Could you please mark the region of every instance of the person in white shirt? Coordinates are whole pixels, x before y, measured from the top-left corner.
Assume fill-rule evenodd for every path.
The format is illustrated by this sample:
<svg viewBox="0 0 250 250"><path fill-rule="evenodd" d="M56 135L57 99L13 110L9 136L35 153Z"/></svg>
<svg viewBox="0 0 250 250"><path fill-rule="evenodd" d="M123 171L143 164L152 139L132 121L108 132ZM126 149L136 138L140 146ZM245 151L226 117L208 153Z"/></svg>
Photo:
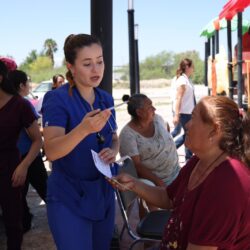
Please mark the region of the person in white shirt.
<svg viewBox="0 0 250 250"><path fill-rule="evenodd" d="M180 135L182 128L181 124L180 123L176 125L175 125L174 129L171 132L172 137L174 138L178 136L179 136L176 141L178 140L178 146L177 150L184 142L184 138L185 139L183 135ZM177 76L175 75L171 82L171 95L170 93L172 109L173 117L175 114L174 108L173 104L175 99L176 91L176 84Z"/></svg>
<svg viewBox="0 0 250 250"><path fill-rule="evenodd" d="M191 119L192 112L196 104L194 92L194 87L190 79L190 77L193 73L194 69L193 63L191 59L185 58L180 63L176 73L176 89L174 103L173 101L174 115L173 122L176 127L179 124L179 122L184 130L184 137L185 139L186 130L185 126L187 122ZM186 160L190 159L192 155L192 153L186 146L185 149L185 156ZM180 143L177 139L176 143L176 147L178 148Z"/></svg>

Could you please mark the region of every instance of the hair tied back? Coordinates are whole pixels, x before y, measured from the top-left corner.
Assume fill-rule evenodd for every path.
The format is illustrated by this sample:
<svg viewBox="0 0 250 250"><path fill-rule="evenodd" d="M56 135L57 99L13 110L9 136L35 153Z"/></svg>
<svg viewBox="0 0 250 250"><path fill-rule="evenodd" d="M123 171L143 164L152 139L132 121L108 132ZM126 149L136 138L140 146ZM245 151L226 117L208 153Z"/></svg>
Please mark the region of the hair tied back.
<svg viewBox="0 0 250 250"><path fill-rule="evenodd" d="M130 98L130 96L126 94L122 96L122 101L128 103L128 102Z"/></svg>

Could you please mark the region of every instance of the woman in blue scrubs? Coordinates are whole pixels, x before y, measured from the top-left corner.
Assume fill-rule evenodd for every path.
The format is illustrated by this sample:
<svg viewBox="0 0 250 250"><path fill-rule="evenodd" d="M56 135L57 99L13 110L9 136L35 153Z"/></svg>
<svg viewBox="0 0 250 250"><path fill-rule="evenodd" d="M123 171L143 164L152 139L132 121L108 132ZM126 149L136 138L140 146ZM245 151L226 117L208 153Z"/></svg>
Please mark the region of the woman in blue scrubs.
<svg viewBox="0 0 250 250"><path fill-rule="evenodd" d="M91 153L91 149L97 152L104 161L109 164L113 163L119 148L116 130L115 113L107 109L115 105L112 96L98 87L103 77L104 70L103 51L99 40L94 36L82 34L68 36L65 41L64 48L66 63L68 70L66 77L69 83L53 91L48 92L44 98L42 111L43 117L45 151L48 159L52 161L52 172L48 180L47 209L49 224L58 250L109 250L114 226L114 191L101 173L96 169Z"/></svg>

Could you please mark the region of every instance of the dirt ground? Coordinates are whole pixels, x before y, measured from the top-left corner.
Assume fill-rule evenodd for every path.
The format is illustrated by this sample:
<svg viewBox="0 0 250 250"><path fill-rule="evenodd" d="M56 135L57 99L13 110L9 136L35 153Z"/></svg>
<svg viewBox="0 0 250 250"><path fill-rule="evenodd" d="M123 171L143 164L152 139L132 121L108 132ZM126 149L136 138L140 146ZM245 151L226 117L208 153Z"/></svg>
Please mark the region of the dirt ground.
<svg viewBox="0 0 250 250"><path fill-rule="evenodd" d="M27 197L30 208L34 216L32 229L24 235L23 246L22 250L55 250L56 248L54 243L50 232L48 226L46 212L46 206L37 195L34 189L30 188ZM141 90L141 92L149 96L152 100L156 108L156 112L162 116L165 121L169 122L171 128L173 128L172 122L172 116L170 100L170 88L146 88ZM118 133L123 126L128 122L130 118L126 110L126 105L123 105L116 111L117 115ZM123 94L129 94L129 89L115 89L113 93L115 100L116 104L120 103L122 98ZM2 223L1 216L0 219L0 250L6 250L6 240ZM122 241L120 243L120 250L126 250L132 241L129 237L125 231ZM117 206L116 215L116 223L120 232L122 225L122 221L119 209ZM133 222L134 227L138 221L138 211L136 205L132 213L131 218ZM204 87L199 87L197 91L197 95L198 97L206 95L207 91ZM178 150L180 162L182 164L184 163L183 152L183 148ZM143 249L142 245L138 245L137 249ZM46 163L47 168L49 169L49 165L50 164Z"/></svg>

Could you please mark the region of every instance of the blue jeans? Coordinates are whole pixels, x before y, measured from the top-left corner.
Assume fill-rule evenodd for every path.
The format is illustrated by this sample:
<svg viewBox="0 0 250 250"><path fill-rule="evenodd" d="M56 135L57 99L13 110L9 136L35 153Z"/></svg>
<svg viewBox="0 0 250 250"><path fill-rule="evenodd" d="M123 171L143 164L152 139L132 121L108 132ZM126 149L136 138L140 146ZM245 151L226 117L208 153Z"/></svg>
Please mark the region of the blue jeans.
<svg viewBox="0 0 250 250"><path fill-rule="evenodd" d="M175 141L176 147L177 148L178 148L183 144L185 140L186 130L186 125L191 118L192 115L190 114L180 114L180 122L181 126L184 130L184 132L183 136L179 138ZM193 153L186 147L185 148L185 159L188 160L191 158Z"/></svg>
<svg viewBox="0 0 250 250"><path fill-rule="evenodd" d="M185 138L184 134L182 135L175 140L175 144L177 149L183 145L185 140Z"/></svg>
<svg viewBox="0 0 250 250"><path fill-rule="evenodd" d="M181 133L181 129L182 127L180 123L178 125L177 123L177 127L176 125L174 129L171 133L171 136L174 138Z"/></svg>
<svg viewBox="0 0 250 250"><path fill-rule="evenodd" d="M183 145L185 140L185 139L184 135L179 136L175 141L175 144L177 149ZM182 127L181 123L178 123L174 130L171 133L171 134L173 138L180 134Z"/></svg>
<svg viewBox="0 0 250 250"><path fill-rule="evenodd" d="M174 138L180 134L181 132L182 126L180 122L175 126L175 127L173 131L171 132L171 136ZM175 140L176 147L177 149L181 146L183 145L185 139L183 135L182 135ZM173 115L174 117L175 113L173 110Z"/></svg>

